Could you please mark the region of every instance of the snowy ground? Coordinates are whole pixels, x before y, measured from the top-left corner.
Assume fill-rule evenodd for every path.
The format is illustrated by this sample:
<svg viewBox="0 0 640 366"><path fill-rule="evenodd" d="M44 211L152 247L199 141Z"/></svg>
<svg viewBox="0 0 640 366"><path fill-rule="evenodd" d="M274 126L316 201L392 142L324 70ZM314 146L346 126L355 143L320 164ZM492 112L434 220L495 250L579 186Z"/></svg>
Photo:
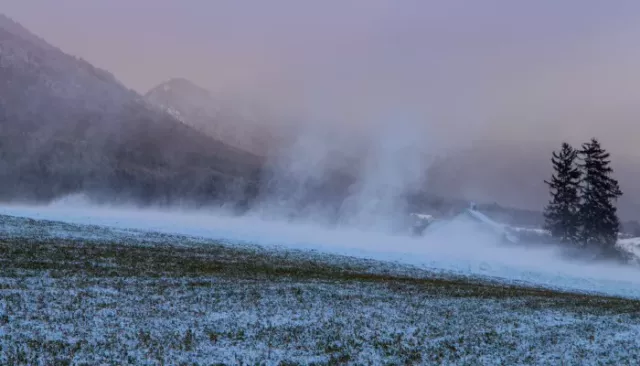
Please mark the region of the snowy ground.
<svg viewBox="0 0 640 366"><path fill-rule="evenodd" d="M177 235L0 216L0 364L319 364L534 364L638 364L640 360L640 304L636 300L567 293L481 281L406 265L283 248L277 249L254 245Z"/></svg>
<svg viewBox="0 0 640 366"><path fill-rule="evenodd" d="M96 225L120 229L133 229L160 233L184 235L233 243L246 243L257 244L267 248L280 248L308 250L407 264L433 271L488 278L509 282L552 288L640 298L640 269L612 264L590 264L567 261L552 247L501 246L495 243L495 238L477 230L466 222L453 222L424 237L391 236L380 232L351 230L330 230L314 225L299 223L294 225L250 217L237 218L203 211L166 211L95 207L76 202L64 202L47 207L29 206L0 206L0 214L40 219L62 221L69 223Z"/></svg>

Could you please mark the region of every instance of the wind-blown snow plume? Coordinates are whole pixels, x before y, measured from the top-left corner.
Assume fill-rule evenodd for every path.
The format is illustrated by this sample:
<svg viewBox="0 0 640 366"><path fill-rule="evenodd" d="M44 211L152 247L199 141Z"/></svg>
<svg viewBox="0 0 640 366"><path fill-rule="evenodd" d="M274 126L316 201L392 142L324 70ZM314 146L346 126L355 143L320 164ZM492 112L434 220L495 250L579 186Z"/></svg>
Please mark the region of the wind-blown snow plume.
<svg viewBox="0 0 640 366"><path fill-rule="evenodd" d="M418 125L407 120L399 119L380 124L374 133L371 143L370 150L365 159L364 169L353 186L349 196L345 201L340 212L340 220L342 224L392 231L404 224L406 211L406 195L420 189L424 179L426 151L426 136L417 127Z"/></svg>
<svg viewBox="0 0 640 366"><path fill-rule="evenodd" d="M336 222L343 227L354 227L390 231L402 226L406 213L406 195L422 188L426 167L427 137L420 124L408 118L393 118L371 124L365 135L360 132L358 136L350 135L347 128L317 123L310 124L301 129L292 144L279 150L272 156L268 165L262 200L253 212L270 216L302 219L317 222ZM341 188L344 192L338 193Z"/></svg>
<svg viewBox="0 0 640 366"><path fill-rule="evenodd" d="M266 164L262 187L262 194L251 213L265 216L301 220L323 221L329 219L330 213L326 204L329 197L319 197L329 190L322 187L331 184L331 173L336 170L337 163L334 159L340 144L339 136L333 138L327 130L318 125L309 124L297 131L297 135L292 143L283 146L273 151Z"/></svg>

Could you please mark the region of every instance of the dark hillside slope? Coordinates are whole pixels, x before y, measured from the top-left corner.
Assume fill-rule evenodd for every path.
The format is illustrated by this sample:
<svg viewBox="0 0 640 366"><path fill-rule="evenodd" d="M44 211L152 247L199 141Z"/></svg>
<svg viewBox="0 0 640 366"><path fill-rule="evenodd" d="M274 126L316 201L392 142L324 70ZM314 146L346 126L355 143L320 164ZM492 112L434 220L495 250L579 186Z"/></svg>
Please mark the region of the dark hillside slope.
<svg viewBox="0 0 640 366"><path fill-rule="evenodd" d="M151 106L139 95L125 87L107 72L96 68L85 61L66 54L30 33L16 23L0 15L0 199L46 201L71 193L83 191L97 196L133 199L145 203L156 202L191 201L201 203L224 200L243 201L254 187L261 161L256 156L225 144L201 133Z"/></svg>

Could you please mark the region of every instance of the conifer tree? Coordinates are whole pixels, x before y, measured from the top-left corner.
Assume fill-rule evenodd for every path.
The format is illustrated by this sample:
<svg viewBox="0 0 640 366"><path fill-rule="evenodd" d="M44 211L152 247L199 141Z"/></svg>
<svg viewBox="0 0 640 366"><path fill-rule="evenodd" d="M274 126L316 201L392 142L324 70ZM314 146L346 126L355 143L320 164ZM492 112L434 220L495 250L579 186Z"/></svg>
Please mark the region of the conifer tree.
<svg viewBox="0 0 640 366"><path fill-rule="evenodd" d="M584 173L581 189L581 202L579 213L581 228L581 242L588 245L596 245L605 250L611 250L615 248L620 225L616 207L614 203L622 194L617 181L611 177L613 170L610 166L609 155L595 138L582 145L579 155L582 162L580 166Z"/></svg>
<svg viewBox="0 0 640 366"><path fill-rule="evenodd" d="M563 143L560 150L552 153L552 163L554 171L550 181L544 181L549 186L552 198L544 210L545 224L545 228L550 231L553 238L563 243L576 243L579 239L579 232L580 223L578 215L580 200L578 195L581 173L575 163L579 152L567 143Z"/></svg>

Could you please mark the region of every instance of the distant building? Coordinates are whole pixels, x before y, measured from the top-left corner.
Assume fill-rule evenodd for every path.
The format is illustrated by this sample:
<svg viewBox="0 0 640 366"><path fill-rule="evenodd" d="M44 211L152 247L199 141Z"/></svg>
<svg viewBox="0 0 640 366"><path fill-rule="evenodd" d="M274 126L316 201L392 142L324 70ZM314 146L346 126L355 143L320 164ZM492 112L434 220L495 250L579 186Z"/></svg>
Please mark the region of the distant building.
<svg viewBox="0 0 640 366"><path fill-rule="evenodd" d="M438 228L446 227L449 223L454 223L457 225L462 225L466 228L471 228L475 231L482 233L489 237L495 237L496 241L514 244L519 242L518 237L507 225L499 223L495 221L476 209L475 203L471 203L469 208L463 210L452 218L436 220L430 214L428 219L424 218L427 222L424 226L420 228L419 235L423 234L428 230L438 230Z"/></svg>
<svg viewBox="0 0 640 366"><path fill-rule="evenodd" d="M412 226L412 231L414 235L422 235L425 229L435 220L434 216L427 214L415 213L411 213L410 215L413 221Z"/></svg>

